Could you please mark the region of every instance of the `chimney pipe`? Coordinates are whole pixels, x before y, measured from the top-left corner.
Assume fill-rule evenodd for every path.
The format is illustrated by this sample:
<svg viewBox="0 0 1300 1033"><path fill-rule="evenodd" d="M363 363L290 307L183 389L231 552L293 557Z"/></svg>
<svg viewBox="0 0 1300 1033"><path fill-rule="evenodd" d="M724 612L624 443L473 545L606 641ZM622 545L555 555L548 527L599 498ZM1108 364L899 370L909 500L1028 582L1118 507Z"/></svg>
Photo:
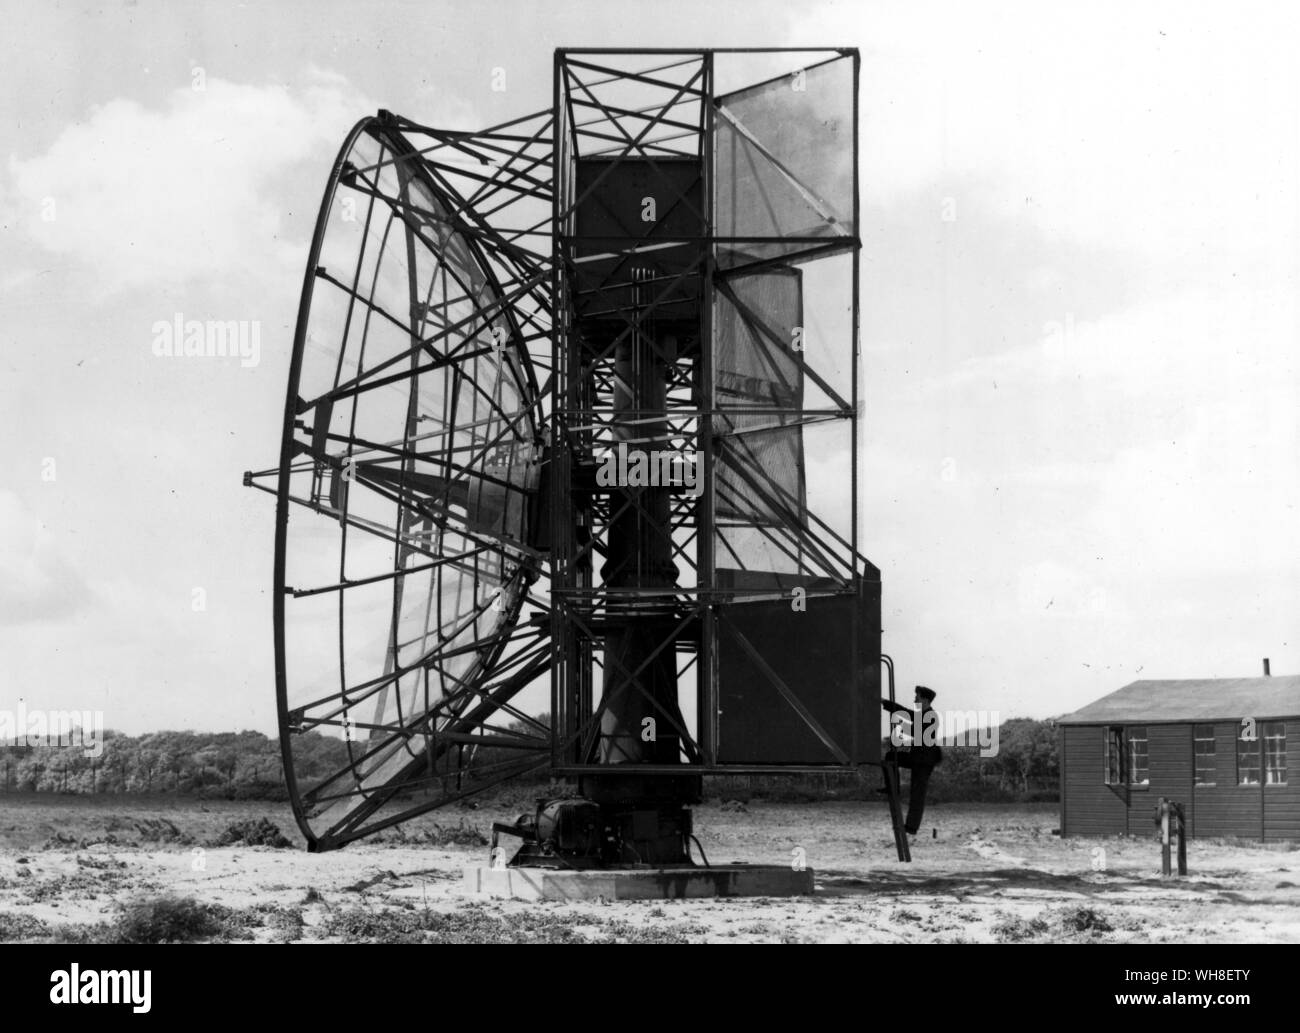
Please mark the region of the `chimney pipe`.
<svg viewBox="0 0 1300 1033"><path fill-rule="evenodd" d="M1263 658L1263 674L1266 678L1271 676L1270 667L1270 662L1268 658Z"/></svg>

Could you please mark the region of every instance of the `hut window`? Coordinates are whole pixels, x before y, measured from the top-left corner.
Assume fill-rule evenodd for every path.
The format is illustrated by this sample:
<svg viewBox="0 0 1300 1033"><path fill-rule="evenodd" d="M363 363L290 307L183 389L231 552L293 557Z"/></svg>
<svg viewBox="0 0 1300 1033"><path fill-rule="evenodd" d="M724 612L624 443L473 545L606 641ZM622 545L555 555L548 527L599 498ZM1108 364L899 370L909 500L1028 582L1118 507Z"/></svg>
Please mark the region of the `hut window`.
<svg viewBox="0 0 1300 1033"><path fill-rule="evenodd" d="M1215 730L1213 725L1194 725L1195 779L1195 785L1214 786L1216 781L1216 751Z"/></svg>
<svg viewBox="0 0 1300 1033"><path fill-rule="evenodd" d="M1122 727L1112 726L1103 730L1104 736L1103 741L1105 785L1120 785L1124 784L1123 766L1124 754Z"/></svg>
<svg viewBox="0 0 1300 1033"><path fill-rule="evenodd" d="M1260 744L1254 721L1249 719L1242 722L1237 741L1237 780L1239 785L1260 785Z"/></svg>
<svg viewBox="0 0 1300 1033"><path fill-rule="evenodd" d="M1127 728L1127 749L1129 779L1129 783L1133 785L1144 785L1149 784L1148 762L1148 742L1146 726Z"/></svg>
<svg viewBox="0 0 1300 1033"><path fill-rule="evenodd" d="M1134 727L1110 726L1104 730L1104 765L1105 785L1149 785L1147 731L1145 727Z"/></svg>
<svg viewBox="0 0 1300 1033"><path fill-rule="evenodd" d="M1264 746L1264 780L1266 785L1279 785L1286 784L1286 738L1284 721L1263 722L1261 726Z"/></svg>

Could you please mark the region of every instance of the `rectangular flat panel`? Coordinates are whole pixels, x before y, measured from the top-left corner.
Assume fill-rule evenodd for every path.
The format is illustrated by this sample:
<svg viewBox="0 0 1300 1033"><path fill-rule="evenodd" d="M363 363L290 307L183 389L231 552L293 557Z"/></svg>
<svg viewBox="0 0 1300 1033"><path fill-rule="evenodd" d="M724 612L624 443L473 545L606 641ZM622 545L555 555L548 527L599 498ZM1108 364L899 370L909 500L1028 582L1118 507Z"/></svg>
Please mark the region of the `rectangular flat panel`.
<svg viewBox="0 0 1300 1033"><path fill-rule="evenodd" d="M805 598L806 611L794 610L791 599L738 602L720 608L718 643L719 762L827 765L879 762L880 688L880 584L862 581L862 595ZM853 650L855 635L857 639L857 668L855 672Z"/></svg>
<svg viewBox="0 0 1300 1033"><path fill-rule="evenodd" d="M576 264L574 309L579 318L624 324L638 307L658 301L652 313L656 320L698 320L701 285L697 266L703 250L704 217L702 166L697 159L657 158L654 162L633 158L585 158L577 160L574 171L577 202L574 253ZM645 286L632 286L641 277L651 278Z"/></svg>

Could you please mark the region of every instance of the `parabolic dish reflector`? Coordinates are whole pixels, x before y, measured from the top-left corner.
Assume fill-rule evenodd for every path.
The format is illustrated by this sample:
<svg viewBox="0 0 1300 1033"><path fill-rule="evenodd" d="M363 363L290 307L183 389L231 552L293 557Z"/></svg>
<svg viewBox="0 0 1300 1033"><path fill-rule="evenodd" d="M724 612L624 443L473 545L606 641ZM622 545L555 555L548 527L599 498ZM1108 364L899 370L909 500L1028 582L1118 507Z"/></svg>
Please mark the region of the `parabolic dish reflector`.
<svg viewBox="0 0 1300 1033"><path fill-rule="evenodd" d="M509 697L541 668L512 636L535 568L527 541L540 456L536 385L510 293L476 239L465 201L422 157L390 115L358 122L345 142L329 180L316 227L298 315L279 467L275 580L277 687L286 778L300 826L313 849L329 848L428 808L412 794L465 789L465 779L482 784L546 763L544 727L508 706ZM515 718L513 727L489 725L493 718Z"/></svg>

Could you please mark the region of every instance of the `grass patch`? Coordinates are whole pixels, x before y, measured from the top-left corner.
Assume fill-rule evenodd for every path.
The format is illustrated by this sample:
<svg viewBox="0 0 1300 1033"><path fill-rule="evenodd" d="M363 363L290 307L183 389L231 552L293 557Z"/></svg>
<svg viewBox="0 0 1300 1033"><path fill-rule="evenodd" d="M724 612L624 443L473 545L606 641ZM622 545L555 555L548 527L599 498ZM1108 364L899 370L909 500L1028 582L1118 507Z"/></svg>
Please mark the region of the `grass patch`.
<svg viewBox="0 0 1300 1033"><path fill-rule="evenodd" d="M189 942L216 937L224 931L224 924L211 906L186 897L165 896L154 898L144 898L123 905L115 925L114 942L152 944Z"/></svg>
<svg viewBox="0 0 1300 1033"><path fill-rule="evenodd" d="M273 939L280 942L287 942L302 939L304 933L305 925L301 909L294 907L277 907L267 913L265 921L266 926L273 930Z"/></svg>
<svg viewBox="0 0 1300 1033"><path fill-rule="evenodd" d="M1047 922L1040 917L1024 918L1017 916L1010 916L994 924L991 931L997 942L1004 943L1022 942L1036 939L1048 933L1050 928Z"/></svg>
<svg viewBox="0 0 1300 1033"><path fill-rule="evenodd" d="M698 927L681 925L651 927L618 920L604 921L583 917L577 927L572 917L543 912L523 911L508 915L495 915L481 905L471 904L454 911L348 908L329 912L323 924L324 934L351 942L410 943L688 943L691 935L702 932Z"/></svg>
<svg viewBox="0 0 1300 1033"><path fill-rule="evenodd" d="M132 882L130 869L124 866L102 869L80 866L76 871L65 874L57 874L23 883L21 888L25 900L30 903L57 901L72 897L83 896L93 899L106 895L126 886ZM139 880L133 883L136 890L151 888L154 884L147 880Z"/></svg>
<svg viewBox="0 0 1300 1033"><path fill-rule="evenodd" d="M253 939L252 929L270 926L277 929L288 928L296 932L301 930L301 915L296 908L285 909L275 904L265 904L246 909L237 909L198 901L190 897L166 895L152 898L140 898L120 906L116 920L106 928L107 943L177 943L216 940L223 941Z"/></svg>
<svg viewBox="0 0 1300 1033"><path fill-rule="evenodd" d="M445 824L433 823L431 827L409 829L402 825L370 837L368 841L394 847L423 846L467 846L480 847L489 845L490 839L480 828L462 819L455 824Z"/></svg>
<svg viewBox="0 0 1300 1033"><path fill-rule="evenodd" d="M1056 922L1064 931L1078 933L1089 932L1106 933L1114 930L1113 925L1095 909L1081 906L1077 906L1061 910L1055 916Z"/></svg>
<svg viewBox="0 0 1300 1033"><path fill-rule="evenodd" d="M264 817L232 822L227 828L209 842L210 846L217 847L236 846L266 846L276 848L290 848L294 845L282 832L279 827Z"/></svg>
<svg viewBox="0 0 1300 1033"><path fill-rule="evenodd" d="M190 898L164 896L153 898L141 898L120 906L113 921L82 924L49 924L27 916L0 913L0 941L8 939L38 939L48 942L66 944L180 943L231 937L238 913L212 905L204 905Z"/></svg>
<svg viewBox="0 0 1300 1033"><path fill-rule="evenodd" d="M997 942L1023 942L1045 939L1053 941L1087 942L1114 930L1113 924L1097 909L1084 906L1070 906L1061 908L1049 909L1037 916L1026 918L1015 916L1006 917L992 927L992 932Z"/></svg>
<svg viewBox="0 0 1300 1033"><path fill-rule="evenodd" d="M49 935L49 925L42 920L27 914L12 912L0 912L0 942L9 942L21 940L40 938Z"/></svg>

